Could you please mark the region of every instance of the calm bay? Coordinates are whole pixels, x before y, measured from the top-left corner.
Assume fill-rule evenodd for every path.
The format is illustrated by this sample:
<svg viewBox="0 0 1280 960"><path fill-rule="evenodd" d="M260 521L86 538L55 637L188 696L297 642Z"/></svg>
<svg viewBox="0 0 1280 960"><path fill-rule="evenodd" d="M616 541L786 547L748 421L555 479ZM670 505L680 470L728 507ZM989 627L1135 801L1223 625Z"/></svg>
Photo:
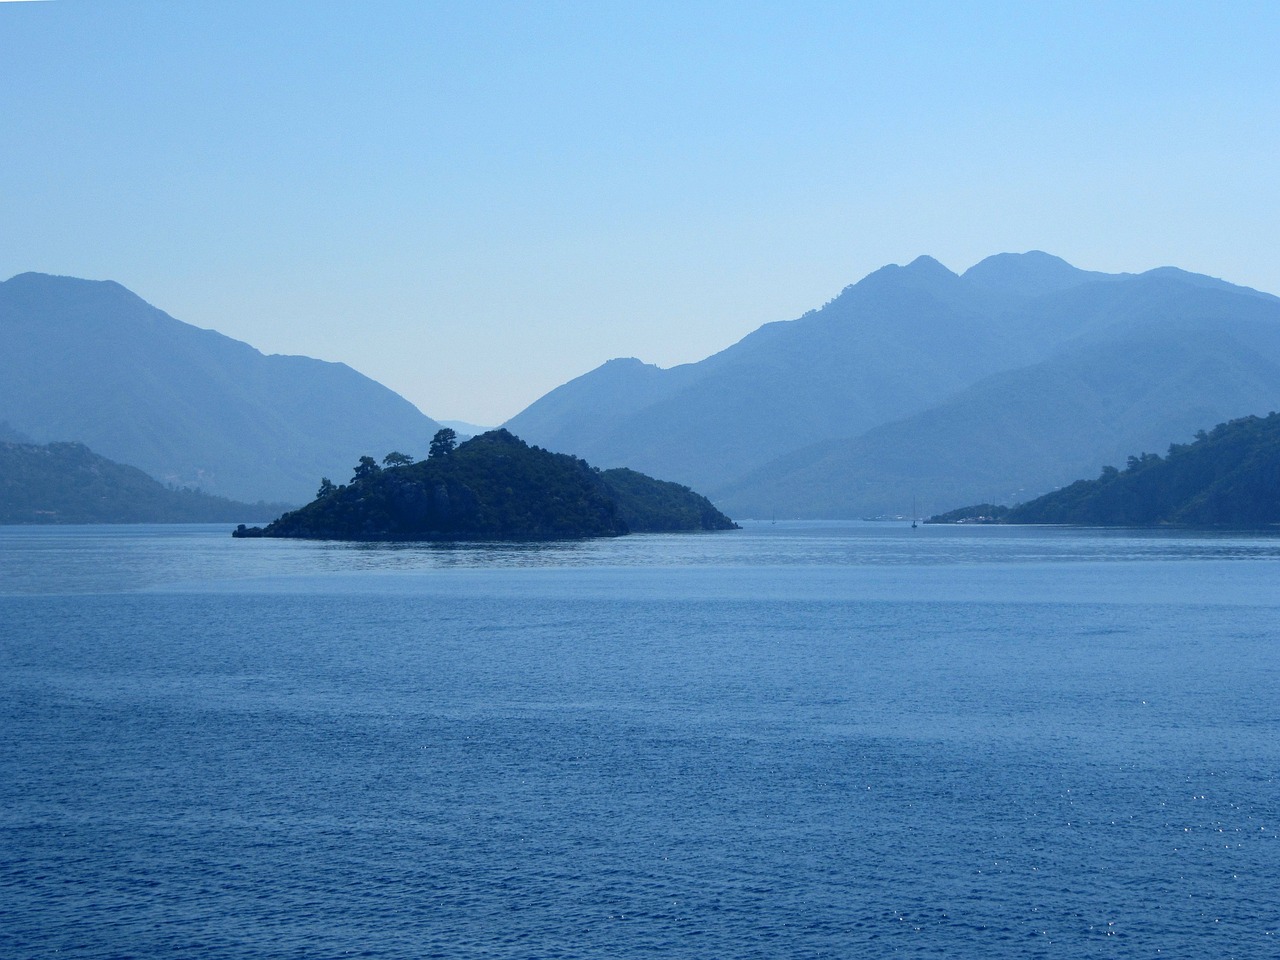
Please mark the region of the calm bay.
<svg viewBox="0 0 1280 960"><path fill-rule="evenodd" d="M882 524L772 523L725 534L652 536L553 544L369 545L230 539L228 527L0 527L0 955L291 957L1272 957L1280 955L1280 655L1280 537L1248 535Z"/></svg>

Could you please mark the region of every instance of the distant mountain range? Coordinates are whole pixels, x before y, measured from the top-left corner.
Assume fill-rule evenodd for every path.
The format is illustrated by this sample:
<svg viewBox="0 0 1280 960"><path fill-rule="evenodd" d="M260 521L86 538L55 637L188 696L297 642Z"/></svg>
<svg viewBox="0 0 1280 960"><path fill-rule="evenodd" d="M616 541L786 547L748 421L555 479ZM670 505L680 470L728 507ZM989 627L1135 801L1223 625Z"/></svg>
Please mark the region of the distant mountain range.
<svg viewBox="0 0 1280 960"><path fill-rule="evenodd" d="M796 320L768 324L701 362L667 369L619 358L555 389L503 426L534 444L583 457L594 466L632 468L701 490L733 517L854 517L944 510L973 502L1023 502L1142 449L1156 449L1207 424L1280 409L1280 298L1169 266L1137 275L1083 271L1047 253L998 254L957 275L929 257L880 269ZM359 458L399 450L421 458L439 425L397 394L345 366L302 357L266 356L244 343L179 322L117 284L27 273L0 284L0 441L80 441L115 461L139 467L162 482L243 500L309 501L323 476L341 481Z"/></svg>
<svg viewBox="0 0 1280 960"><path fill-rule="evenodd" d="M1081 270L1039 251L992 256L958 276L930 257L876 271L822 307L796 320L766 325L729 348L698 363L663 369L632 359L613 360L547 394L505 425L531 442L577 453L599 466L626 465L694 486L735 517L845 517L907 513L915 497L924 513L977 501L1020 502L1096 470L1136 449L1153 449L1208 423L1280 408L1280 298L1170 267L1139 274L1107 274Z"/></svg>
<svg viewBox="0 0 1280 960"><path fill-rule="evenodd" d="M311 499L322 476L343 477L361 455L401 450L422 456L439 425L394 392L342 364L294 356L264 355L245 343L177 321L116 283L25 273L0 284L0 416L7 436L39 442L79 440L110 459L135 466L162 482L243 500L268 500L302 503Z"/></svg>
<svg viewBox="0 0 1280 960"><path fill-rule="evenodd" d="M459 439L463 439L480 435L495 429L492 427L476 425L467 421L440 419L439 423L443 426L454 430Z"/></svg>

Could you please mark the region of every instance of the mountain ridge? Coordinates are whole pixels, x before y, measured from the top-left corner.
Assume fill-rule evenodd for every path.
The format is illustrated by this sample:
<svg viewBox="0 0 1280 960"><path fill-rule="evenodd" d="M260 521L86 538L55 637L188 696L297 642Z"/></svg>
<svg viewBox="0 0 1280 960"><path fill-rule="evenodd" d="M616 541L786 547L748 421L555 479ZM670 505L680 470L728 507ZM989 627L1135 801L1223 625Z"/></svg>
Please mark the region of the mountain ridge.
<svg viewBox="0 0 1280 960"><path fill-rule="evenodd" d="M1278 406L1280 297L1174 267L1118 275L1082 270L1044 251L993 255L957 274L929 255L879 268L800 317L768 323L702 360L665 369L633 358L615 358L549 392L503 426L550 450L573 451L606 468L628 467L701 489L739 516L776 512L781 499L816 517L886 512L884 497L933 483L938 499L966 499L975 485L1010 484L1016 491L1059 484L1122 447L1146 443L1155 430L1229 419ZM27 272L0 283L0 414L11 438L82 441L115 460L136 465L171 485L193 486L242 499L306 500L320 476L333 475L369 449L423 451L438 425L402 398L347 366L298 356L262 354L248 344L180 322L114 281L94 281Z"/></svg>
<svg viewBox="0 0 1280 960"><path fill-rule="evenodd" d="M759 445L759 437L793 434L802 442L867 428L901 411L924 408L972 379L965 368L988 372L1000 368L1005 348L979 325L984 310L991 309L992 293L970 288L933 258L918 258L906 267L887 266L845 289L819 309L792 320L765 324L734 344L698 362L668 369L631 365L627 369L635 389L620 399L612 384L618 373L614 360L570 382L572 389L557 388L503 425L551 449L575 449L595 463L628 466L669 476L696 487L713 489L728 470L759 465L771 458L771 451ZM928 355L911 347L917 340L941 344L942 352ZM898 364L880 362L885 356L896 356ZM914 321L909 327L897 322L905 317Z"/></svg>
<svg viewBox="0 0 1280 960"><path fill-rule="evenodd" d="M1280 297L1168 266L1130 275L1084 271L1044 251L992 255L958 275L930 256L880 268L799 318L766 324L704 360L666 371L635 360L619 368L614 360L558 389L520 413L507 424L552 449L571 444L598 464L624 463L703 488L722 506L740 516L773 515L790 499L805 501L804 516L857 516L887 511L883 495L869 492L877 485L900 498L913 479L929 475L932 461L960 478L949 498L1002 475L1020 487L1066 482L1085 463L1165 429L1247 414L1274 398L1252 373L1245 391L1232 383L1232 372L1251 369L1254 335L1265 348L1264 366L1280 359L1266 332L1280 325ZM1111 388L1071 369L1088 351L1122 383L1137 376L1153 396L1165 396L1172 411L1157 416L1149 402L1131 401L1152 421L1143 427L1126 414L1112 430L1106 402L1095 411L1097 445L1069 425L1073 402L1086 409ZM968 425L953 424L956 442L925 451L893 445L893 433L916 418L959 418L975 385L1000 376ZM1051 410L1063 451L1055 455L1048 436L1036 471L1021 470L1015 459L1025 436L999 408L1017 408L1033 425L1039 403ZM1149 357L1162 337L1184 343L1167 356L1176 366L1144 376L1111 354L1138 343ZM1234 343L1230 357L1218 350L1219 368L1199 384L1186 372L1201 362L1196 341ZM644 385L615 405L609 382L622 372ZM1039 375L1081 396L1056 400L1033 382ZM958 438L979 430L983 457L964 449ZM901 463L897 474L876 481L873 461ZM864 492L862 501L825 492L839 486ZM785 478L779 466L791 457L806 466ZM844 444L847 455L832 459L819 448ZM1181 397L1160 383L1184 384ZM819 479L816 464L825 459L828 473Z"/></svg>
<svg viewBox="0 0 1280 960"><path fill-rule="evenodd" d="M320 476L342 469L367 449L425 449L438 424L397 394L343 364L290 355L264 354L244 342L179 321L114 281L94 281L27 272L0 284L0 415L14 429L38 441L80 441L113 460L138 466L161 481L247 500L266 499L299 502L307 499Z"/></svg>

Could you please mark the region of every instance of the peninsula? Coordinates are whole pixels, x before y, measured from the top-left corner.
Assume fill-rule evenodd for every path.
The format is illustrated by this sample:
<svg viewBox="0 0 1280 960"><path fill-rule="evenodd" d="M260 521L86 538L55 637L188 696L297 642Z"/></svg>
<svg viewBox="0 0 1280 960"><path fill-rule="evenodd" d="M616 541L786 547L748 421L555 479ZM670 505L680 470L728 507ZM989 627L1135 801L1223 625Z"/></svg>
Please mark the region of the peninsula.
<svg viewBox="0 0 1280 960"><path fill-rule="evenodd" d="M1129 457L1123 470L1107 465L1095 480L1081 480L1028 502L1009 508L987 504L963 508L928 519L932 523L990 523L1241 529L1262 529L1280 525L1280 414L1272 413L1265 417L1250 416L1219 424L1210 431L1199 431L1192 443L1171 445L1165 457L1149 452Z"/></svg>

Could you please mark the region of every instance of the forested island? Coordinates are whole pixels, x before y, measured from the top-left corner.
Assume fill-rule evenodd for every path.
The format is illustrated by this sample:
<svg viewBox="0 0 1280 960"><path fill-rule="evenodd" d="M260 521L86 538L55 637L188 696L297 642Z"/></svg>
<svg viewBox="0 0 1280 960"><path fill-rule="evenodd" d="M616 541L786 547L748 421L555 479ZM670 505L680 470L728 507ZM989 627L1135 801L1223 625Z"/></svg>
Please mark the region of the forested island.
<svg viewBox="0 0 1280 960"><path fill-rule="evenodd" d="M457 540L558 539L618 536L633 532L716 530L736 529L736 525L703 497L681 485L658 480L627 469L597 470L578 458L530 446L504 429L490 431L458 445L452 429L438 431L426 459L417 462L399 451L386 455L381 465L371 457L362 457L349 484L337 485L323 477L315 501L278 518L264 528L238 527L233 536L349 540Z"/></svg>
<svg viewBox="0 0 1280 960"><path fill-rule="evenodd" d="M278 503L246 504L192 490L167 487L139 469L100 456L79 442L58 442L46 444L0 441L0 524L53 523L177 523L250 521L264 520L279 513L286 505Z"/></svg>
<svg viewBox="0 0 1280 960"><path fill-rule="evenodd" d="M1200 431L1191 444L1171 444L1166 457L1148 452L1129 457L1124 470L1108 465L1095 480L1081 480L1021 505L1006 507L984 504L967 507L929 518L926 523L960 523L1062 524L1100 526L1177 526L1193 528L1259 529L1280 525L1280 414L1272 413L1265 417L1251 416L1223 423L1206 432Z"/></svg>

